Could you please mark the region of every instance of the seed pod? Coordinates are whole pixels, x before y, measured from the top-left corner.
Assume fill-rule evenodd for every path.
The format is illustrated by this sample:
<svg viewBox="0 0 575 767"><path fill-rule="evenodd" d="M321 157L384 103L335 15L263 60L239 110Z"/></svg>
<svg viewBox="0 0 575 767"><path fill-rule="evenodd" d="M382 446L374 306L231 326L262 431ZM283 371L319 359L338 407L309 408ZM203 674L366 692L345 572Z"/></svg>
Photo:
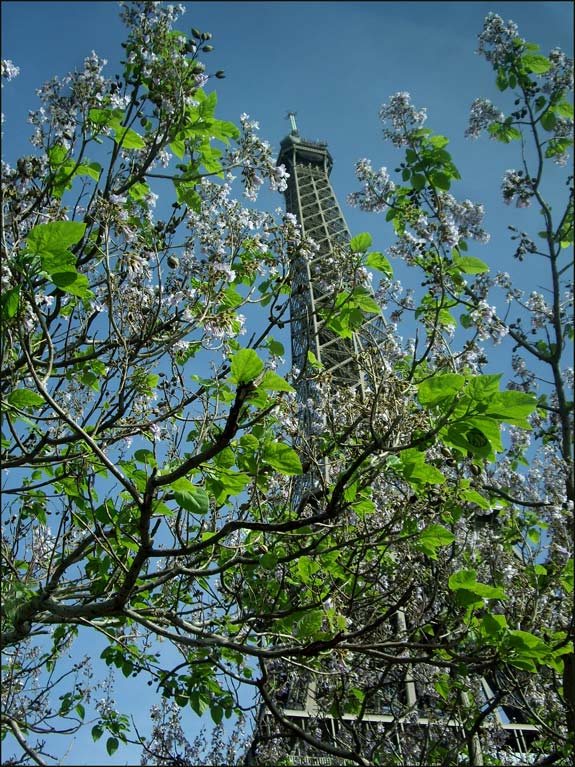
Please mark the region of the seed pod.
<svg viewBox="0 0 575 767"><path fill-rule="evenodd" d="M192 35L197 38L199 39L203 39L203 34L198 29L194 28L192 28L191 31Z"/></svg>
<svg viewBox="0 0 575 767"><path fill-rule="evenodd" d="M225 72L222 70L218 70L217 72L216 70L215 77L218 79L224 79L225 77Z"/></svg>
<svg viewBox="0 0 575 767"><path fill-rule="evenodd" d="M177 268L179 264L179 259L173 255L169 255L167 259L167 263L170 268L173 269Z"/></svg>
<svg viewBox="0 0 575 767"><path fill-rule="evenodd" d="M214 50L214 47L211 45L205 45L202 47L202 51L206 52L210 52Z"/></svg>

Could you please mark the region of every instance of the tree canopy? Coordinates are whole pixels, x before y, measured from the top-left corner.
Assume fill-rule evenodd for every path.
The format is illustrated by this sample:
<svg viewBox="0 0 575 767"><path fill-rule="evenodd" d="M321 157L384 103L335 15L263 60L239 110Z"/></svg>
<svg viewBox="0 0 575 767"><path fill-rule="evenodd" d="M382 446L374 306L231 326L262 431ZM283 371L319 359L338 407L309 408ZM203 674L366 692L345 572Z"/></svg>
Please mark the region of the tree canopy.
<svg viewBox="0 0 575 767"><path fill-rule="evenodd" d="M293 216L258 210L257 191L264 182L281 193L287 177L247 114L236 125L217 118L217 99L203 60L213 50L208 32L174 30L177 7L134 1L120 11L127 30L123 71L108 79L95 53L85 60L84 69L42 86L42 108L33 113L32 153L3 168L1 295L2 519L2 738L8 764L51 764L52 742L88 725L95 740L105 738L110 756L126 742L140 742L145 764L193 764L199 753L179 725L178 708L210 713L218 733L207 761L242 761L246 745L226 750L219 740L225 720L265 712L270 724L252 750L260 764L291 763L284 744L295 739L309 749L354 764L510 764L513 749L501 736L496 712L532 726L532 749L540 763L568 764L575 728L572 592L573 588L572 258L573 222L572 177L566 164L572 141L572 64L558 48L546 55L493 13L486 18L478 50L493 68L502 104L475 100L467 133L507 144L511 166L501 183L502 202L526 208L525 230L510 231L510 252L520 269L541 261L547 274L545 285L527 295L469 251L472 241L487 242L482 206L454 197L460 176L446 136L435 134L407 93L397 93L380 109L384 138L406 152L395 175L361 160L351 203L383 214L397 239L386 255L372 250L372 236L359 232L332 255L340 265L317 323L345 340L376 311L387 320L376 345L364 347L354 360L367 385L347 388L312 354L303 370L288 369L283 339L290 322L291 263L312 261L316 247ZM82 643L88 634L103 638L106 647L89 668L147 679L154 704L151 733L139 733L107 693L96 705ZM301 729L284 713L298 677L314 680L318 727ZM511 380L489 368L491 344L508 344ZM562 205L551 208L546 195L550 164L563 170ZM404 260L413 270L413 284L401 287L393 278L393 258ZM432 736L402 726L425 715ZM397 336L400 322L416 328L405 343ZM371 712L388 713L386 726L369 724ZM333 736L321 729L326 715L340 725ZM161 218L154 212L159 194L170 214ZM15 64L2 62L2 77L17 75ZM416 698L403 697L407 678Z"/></svg>

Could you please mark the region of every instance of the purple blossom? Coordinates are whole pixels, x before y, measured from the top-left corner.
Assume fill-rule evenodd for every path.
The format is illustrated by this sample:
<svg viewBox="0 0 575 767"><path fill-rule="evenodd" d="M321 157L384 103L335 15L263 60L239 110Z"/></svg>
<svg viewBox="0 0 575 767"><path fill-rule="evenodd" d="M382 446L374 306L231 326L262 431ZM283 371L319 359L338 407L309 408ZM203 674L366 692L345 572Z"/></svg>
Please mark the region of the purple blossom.
<svg viewBox="0 0 575 767"><path fill-rule="evenodd" d="M495 68L503 66L515 57L521 54L524 48L524 40L519 37L517 24L510 20L506 24L498 14L491 12L485 18L483 31L479 34L479 46L477 53L484 56Z"/></svg>
<svg viewBox="0 0 575 767"><path fill-rule="evenodd" d="M495 122L503 122L505 118L504 114L492 104L490 100L483 98L477 98L472 105L470 111L469 123L464 135L473 139L478 138L481 132Z"/></svg>
<svg viewBox="0 0 575 767"><path fill-rule="evenodd" d="M387 139L391 140L394 145L399 147L407 145L411 136L423 125L427 117L425 108L417 111L411 102L409 92L399 92L391 97L388 104L383 104L379 112L379 116L384 125L383 135ZM391 125L391 129L384 126L388 121Z"/></svg>
<svg viewBox="0 0 575 767"><path fill-rule="evenodd" d="M11 60L1 59L1 67L0 71L1 77L9 81L13 79L19 75L20 71L19 67L14 64Z"/></svg>
<svg viewBox="0 0 575 767"><path fill-rule="evenodd" d="M530 179L524 176L522 171L511 170L507 170L504 175L501 188L502 188L503 200L505 204L510 204L516 196L517 197L516 206L519 208L525 208L531 206L531 198L533 195L533 189Z"/></svg>

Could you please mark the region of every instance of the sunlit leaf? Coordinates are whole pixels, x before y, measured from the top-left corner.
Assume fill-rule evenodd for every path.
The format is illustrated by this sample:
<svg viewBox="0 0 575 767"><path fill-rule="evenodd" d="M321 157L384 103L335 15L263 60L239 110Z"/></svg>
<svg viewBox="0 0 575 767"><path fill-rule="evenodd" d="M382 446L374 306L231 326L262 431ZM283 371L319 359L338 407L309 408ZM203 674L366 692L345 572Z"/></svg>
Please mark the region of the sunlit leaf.
<svg viewBox="0 0 575 767"><path fill-rule="evenodd" d="M368 233L361 233L352 238L349 244L352 252L361 252L365 251L369 248L372 243L372 236Z"/></svg>
<svg viewBox="0 0 575 767"><path fill-rule="evenodd" d="M279 442L266 444L262 457L262 460L283 474L288 475L298 475L302 473L302 468L300 460L295 450L285 443Z"/></svg>
<svg viewBox="0 0 575 767"><path fill-rule="evenodd" d="M465 381L465 377L461 375L452 373L447 373L434 376L423 381L418 386L418 398L421 404L427 407L433 406L447 399L452 399L463 388Z"/></svg>
<svg viewBox="0 0 575 767"><path fill-rule="evenodd" d="M233 383L240 384L250 382L259 376L264 367L264 363L253 349L242 349L231 357L231 379Z"/></svg>
<svg viewBox="0 0 575 767"><path fill-rule="evenodd" d="M183 477L174 481L170 486L174 494L174 497L179 506L194 514L206 514L209 508L209 498L204 488L198 486Z"/></svg>

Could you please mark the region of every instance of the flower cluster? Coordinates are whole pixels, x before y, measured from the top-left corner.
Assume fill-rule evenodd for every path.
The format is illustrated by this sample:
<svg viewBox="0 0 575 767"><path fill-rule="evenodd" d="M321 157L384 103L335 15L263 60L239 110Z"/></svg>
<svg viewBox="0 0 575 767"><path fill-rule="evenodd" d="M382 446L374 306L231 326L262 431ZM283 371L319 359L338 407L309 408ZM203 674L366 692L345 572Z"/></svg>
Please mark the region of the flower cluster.
<svg viewBox="0 0 575 767"><path fill-rule="evenodd" d="M477 53L484 56L495 68L503 66L520 53L524 46L524 41L519 36L517 24L510 20L506 24L498 14L491 12L485 18L483 29L479 36L479 46Z"/></svg>
<svg viewBox="0 0 575 767"><path fill-rule="evenodd" d="M526 307L531 313L531 326L533 330L541 329L547 326L553 319L553 313L552 309L541 294L535 291L532 291L526 303Z"/></svg>
<svg viewBox="0 0 575 767"><path fill-rule="evenodd" d="M11 60L2 59L0 63L0 76L8 81L12 80L19 75L20 71L19 67L14 64Z"/></svg>
<svg viewBox="0 0 575 767"><path fill-rule="evenodd" d="M480 338L485 340L489 338L496 344L500 343L503 338L508 334L509 330L497 317L497 311L495 306L490 306L486 301L481 300L475 308L470 312L470 316L477 329Z"/></svg>
<svg viewBox="0 0 575 767"><path fill-rule="evenodd" d="M411 102L410 94L406 92L399 92L390 98L389 103L381 106L379 116L384 126L383 134L385 139L390 139L395 146L400 147L408 145L410 138L424 123L427 117L425 108L417 110ZM391 128L386 127L387 122L391 123Z"/></svg>
<svg viewBox="0 0 575 767"><path fill-rule="evenodd" d="M61 78L54 77L36 91L42 102L42 106L38 110L29 112L28 120L36 128L30 143L37 147L46 149L56 143L68 149L73 145L76 136L76 132L90 109L103 106L112 84L102 76L102 71L107 62L93 53L84 60L84 69Z"/></svg>
<svg viewBox="0 0 575 767"><path fill-rule="evenodd" d="M396 188L385 167L380 168L377 172L373 169L369 160L364 158L357 162L355 168L356 176L363 186L362 191L351 193L347 199L348 204L358 207L362 210L373 212L380 212L386 209L389 204L389 199Z"/></svg>
<svg viewBox="0 0 575 767"><path fill-rule="evenodd" d="M240 118L241 135L235 148L230 152L226 158L230 166L241 167L241 174L245 189L244 196L252 202L256 200L260 189L267 178L271 191L283 192L287 187L287 181L289 174L283 165L276 166L272 153L271 146L268 141L260 139L257 133L260 124L255 120L251 120L249 114L241 113Z"/></svg>
<svg viewBox="0 0 575 767"><path fill-rule="evenodd" d="M506 171L501 185L503 198L504 203L508 205L517 197L516 206L519 208L525 208L531 206L531 199L533 195L533 187L530 179L522 173L524 172L511 169Z"/></svg>
<svg viewBox="0 0 575 767"><path fill-rule="evenodd" d="M551 66L542 76L543 83L542 88L543 92L547 93L553 98L565 92L573 90L573 60L568 57L559 48L555 48L550 51L548 56Z"/></svg>
<svg viewBox="0 0 575 767"><path fill-rule="evenodd" d="M468 126L464 135L474 139L478 138L481 132L494 122L503 122L505 118L504 114L496 107L492 103L489 99L483 98L478 98L473 102L471 106Z"/></svg>
<svg viewBox="0 0 575 767"><path fill-rule="evenodd" d="M462 202L457 201L451 194L445 193L440 196L443 210L444 238L448 245L455 245L462 239L470 238L486 244L490 237L483 227L484 211L483 205L474 203L467 199Z"/></svg>

